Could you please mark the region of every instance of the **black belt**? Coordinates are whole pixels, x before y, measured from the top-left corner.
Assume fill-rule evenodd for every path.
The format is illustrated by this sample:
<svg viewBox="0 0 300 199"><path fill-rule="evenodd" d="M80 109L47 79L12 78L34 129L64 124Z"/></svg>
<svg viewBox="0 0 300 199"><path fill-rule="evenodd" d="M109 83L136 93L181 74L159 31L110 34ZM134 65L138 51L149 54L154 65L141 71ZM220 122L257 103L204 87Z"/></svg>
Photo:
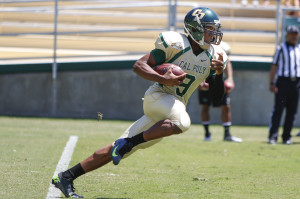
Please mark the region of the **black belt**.
<svg viewBox="0 0 300 199"><path fill-rule="evenodd" d="M278 79L288 80L291 81L296 82L294 81L299 81L300 79L300 77L278 77Z"/></svg>

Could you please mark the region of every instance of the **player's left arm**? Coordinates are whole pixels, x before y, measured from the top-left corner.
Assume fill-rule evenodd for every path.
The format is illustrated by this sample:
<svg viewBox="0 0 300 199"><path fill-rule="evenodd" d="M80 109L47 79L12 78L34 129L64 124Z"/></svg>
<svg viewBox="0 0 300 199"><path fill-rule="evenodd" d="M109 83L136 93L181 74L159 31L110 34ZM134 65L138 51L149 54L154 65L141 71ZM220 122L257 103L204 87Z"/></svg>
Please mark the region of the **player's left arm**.
<svg viewBox="0 0 300 199"><path fill-rule="evenodd" d="M148 53L135 62L133 66L133 71L140 76L148 80L153 81L160 82L162 78L161 75L160 75L153 70L153 67L157 65L156 62L151 53Z"/></svg>
<svg viewBox="0 0 300 199"><path fill-rule="evenodd" d="M222 53L218 53L219 56L218 59L212 59L211 65L213 66L209 67L216 72L216 75L214 75L210 76L207 80L209 84L209 90L210 96L213 102L217 103L221 101L224 95L225 91L223 77L223 72L225 68L224 62L223 59L223 55Z"/></svg>

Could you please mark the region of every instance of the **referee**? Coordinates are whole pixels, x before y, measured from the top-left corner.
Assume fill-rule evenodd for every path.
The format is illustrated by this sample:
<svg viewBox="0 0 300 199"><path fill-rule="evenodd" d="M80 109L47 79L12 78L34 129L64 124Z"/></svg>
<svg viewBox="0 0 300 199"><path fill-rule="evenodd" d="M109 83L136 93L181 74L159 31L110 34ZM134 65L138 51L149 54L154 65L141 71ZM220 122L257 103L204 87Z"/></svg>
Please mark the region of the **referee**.
<svg viewBox="0 0 300 199"><path fill-rule="evenodd" d="M275 93L275 103L271 114L271 118L269 128L269 144L276 144L278 136L278 131L282 114L284 109L286 109L286 112L282 137L282 144L292 144L291 137L291 131L294 123L294 119L297 112L298 103L300 86L300 47L298 42L299 34L299 28L296 26L288 26L286 29L286 42L281 43L277 48L275 53L270 71L270 91ZM276 82L275 80L275 76L277 76Z"/></svg>

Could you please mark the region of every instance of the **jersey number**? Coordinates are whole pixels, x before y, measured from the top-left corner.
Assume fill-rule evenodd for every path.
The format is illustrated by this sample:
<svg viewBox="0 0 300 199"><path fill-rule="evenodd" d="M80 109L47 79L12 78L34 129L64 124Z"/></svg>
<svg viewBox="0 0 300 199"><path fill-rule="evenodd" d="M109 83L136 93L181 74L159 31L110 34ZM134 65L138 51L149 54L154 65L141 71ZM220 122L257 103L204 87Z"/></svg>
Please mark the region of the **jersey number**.
<svg viewBox="0 0 300 199"><path fill-rule="evenodd" d="M185 79L186 79L190 80L186 83L183 83L179 85L179 86L176 90L176 94L181 97L187 92L189 88L196 79L195 76L194 76L187 74L186 75ZM184 88L180 91L179 87L180 88L182 87Z"/></svg>

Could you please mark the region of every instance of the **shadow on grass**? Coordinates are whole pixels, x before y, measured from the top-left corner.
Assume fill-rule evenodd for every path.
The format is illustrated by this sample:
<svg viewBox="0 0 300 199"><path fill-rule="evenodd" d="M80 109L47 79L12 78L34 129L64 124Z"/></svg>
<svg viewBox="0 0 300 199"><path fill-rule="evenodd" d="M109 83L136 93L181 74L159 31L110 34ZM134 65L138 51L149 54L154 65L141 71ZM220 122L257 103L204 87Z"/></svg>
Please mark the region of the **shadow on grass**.
<svg viewBox="0 0 300 199"><path fill-rule="evenodd" d="M300 143L300 142L293 142L292 146L293 145L299 145Z"/></svg>

